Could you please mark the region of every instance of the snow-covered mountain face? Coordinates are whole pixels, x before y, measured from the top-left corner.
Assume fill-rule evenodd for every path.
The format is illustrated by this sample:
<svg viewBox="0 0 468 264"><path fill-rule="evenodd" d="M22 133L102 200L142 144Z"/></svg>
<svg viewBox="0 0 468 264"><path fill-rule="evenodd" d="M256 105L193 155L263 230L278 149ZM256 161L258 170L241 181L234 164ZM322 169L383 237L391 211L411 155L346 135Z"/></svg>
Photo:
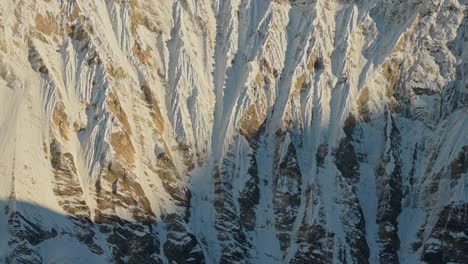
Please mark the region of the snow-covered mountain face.
<svg viewBox="0 0 468 264"><path fill-rule="evenodd" d="M462 0L68 0L0 0L0 224L0 263L448 263L468 263L468 1Z"/></svg>

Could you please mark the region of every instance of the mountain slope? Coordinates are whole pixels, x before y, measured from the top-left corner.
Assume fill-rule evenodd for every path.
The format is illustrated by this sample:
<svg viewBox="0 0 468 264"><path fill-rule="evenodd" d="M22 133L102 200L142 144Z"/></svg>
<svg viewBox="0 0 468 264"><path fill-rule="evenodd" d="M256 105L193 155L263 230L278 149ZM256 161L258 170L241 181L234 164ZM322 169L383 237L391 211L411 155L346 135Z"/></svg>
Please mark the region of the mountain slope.
<svg viewBox="0 0 468 264"><path fill-rule="evenodd" d="M0 4L0 197L4 209L0 217L0 262L9 263L251 263L463 263L468 261L467 197L468 153L468 3L463 0L368 0L364 1L266 0L184 0L180 1L138 0L61 1L47 0L24 1L4 0Z"/></svg>

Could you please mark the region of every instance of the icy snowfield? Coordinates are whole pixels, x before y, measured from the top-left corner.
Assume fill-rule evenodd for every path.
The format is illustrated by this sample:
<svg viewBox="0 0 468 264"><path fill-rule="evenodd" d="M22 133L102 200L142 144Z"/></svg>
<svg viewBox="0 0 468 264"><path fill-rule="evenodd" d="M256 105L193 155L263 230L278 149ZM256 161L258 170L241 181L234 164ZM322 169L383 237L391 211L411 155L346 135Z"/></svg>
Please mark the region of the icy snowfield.
<svg viewBox="0 0 468 264"><path fill-rule="evenodd" d="M0 0L0 263L210 263L468 263L468 0Z"/></svg>

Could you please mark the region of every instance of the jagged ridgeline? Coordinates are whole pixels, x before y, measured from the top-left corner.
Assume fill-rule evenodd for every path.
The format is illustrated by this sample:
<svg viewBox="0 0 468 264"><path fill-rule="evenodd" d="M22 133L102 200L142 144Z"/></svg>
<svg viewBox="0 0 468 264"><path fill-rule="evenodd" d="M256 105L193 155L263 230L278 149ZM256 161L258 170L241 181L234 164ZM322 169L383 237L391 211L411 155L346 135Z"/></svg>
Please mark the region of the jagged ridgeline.
<svg viewBox="0 0 468 264"><path fill-rule="evenodd" d="M0 236L0 263L209 263L386 263L468 263L468 1L462 0L32 0L0 0Z"/></svg>

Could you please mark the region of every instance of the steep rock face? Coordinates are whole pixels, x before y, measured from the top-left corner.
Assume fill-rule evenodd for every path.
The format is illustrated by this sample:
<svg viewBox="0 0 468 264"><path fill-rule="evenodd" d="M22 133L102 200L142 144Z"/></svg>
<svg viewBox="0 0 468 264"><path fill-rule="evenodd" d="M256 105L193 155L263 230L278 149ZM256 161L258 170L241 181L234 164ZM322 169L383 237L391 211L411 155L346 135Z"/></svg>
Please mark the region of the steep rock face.
<svg viewBox="0 0 468 264"><path fill-rule="evenodd" d="M144 0L21 1L5 0L0 3L0 150L0 237L0 262L13 263L431 263L467 263L468 240L467 217L468 120L468 3L463 0L368 0L364 1L262 0L194 0L172 1Z"/></svg>

